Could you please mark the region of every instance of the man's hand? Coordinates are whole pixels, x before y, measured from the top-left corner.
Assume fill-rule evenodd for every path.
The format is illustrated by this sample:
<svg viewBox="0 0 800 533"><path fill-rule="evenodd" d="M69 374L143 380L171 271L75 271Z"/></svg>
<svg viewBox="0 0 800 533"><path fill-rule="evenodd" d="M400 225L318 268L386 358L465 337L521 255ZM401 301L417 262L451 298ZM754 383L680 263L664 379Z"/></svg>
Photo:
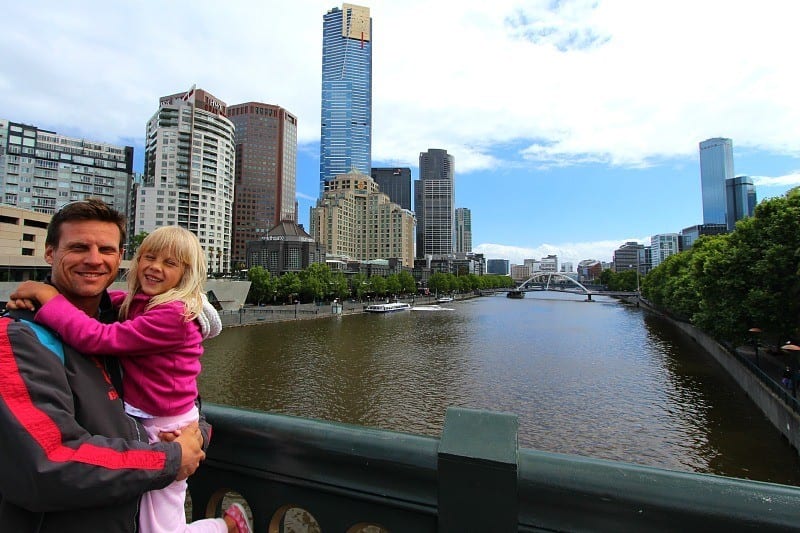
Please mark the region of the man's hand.
<svg viewBox="0 0 800 533"><path fill-rule="evenodd" d="M44 283L32 281L25 281L19 285L9 297L9 303L8 307L11 309L24 309L35 310L34 302L38 302L41 306L59 294L58 290L54 287Z"/></svg>
<svg viewBox="0 0 800 533"><path fill-rule="evenodd" d="M176 477L177 481L184 480L194 473L199 466L200 462L205 459L205 454L202 450L203 437L196 422L180 429L180 435L173 440L181 445L181 464Z"/></svg>

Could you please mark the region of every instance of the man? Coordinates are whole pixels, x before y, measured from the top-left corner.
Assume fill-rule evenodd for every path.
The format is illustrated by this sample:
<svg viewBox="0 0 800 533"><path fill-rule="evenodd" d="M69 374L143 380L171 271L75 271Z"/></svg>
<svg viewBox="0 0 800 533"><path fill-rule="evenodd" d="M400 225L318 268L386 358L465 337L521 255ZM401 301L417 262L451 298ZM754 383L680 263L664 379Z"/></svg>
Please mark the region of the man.
<svg viewBox="0 0 800 533"><path fill-rule="evenodd" d="M185 428L175 441L148 445L145 430L125 414L118 390L113 384L116 360L84 356L57 341L49 331L25 321L26 312L18 311L0 319L0 511L0 531L19 532L81 531L136 532L139 497L145 492L163 487L176 479L184 479L193 473L204 456L198 428ZM99 200L91 200L68 204L54 215L47 232L45 258L52 268L51 283L78 308L104 322L117 320L106 290L115 279L121 260L125 234L124 217Z"/></svg>

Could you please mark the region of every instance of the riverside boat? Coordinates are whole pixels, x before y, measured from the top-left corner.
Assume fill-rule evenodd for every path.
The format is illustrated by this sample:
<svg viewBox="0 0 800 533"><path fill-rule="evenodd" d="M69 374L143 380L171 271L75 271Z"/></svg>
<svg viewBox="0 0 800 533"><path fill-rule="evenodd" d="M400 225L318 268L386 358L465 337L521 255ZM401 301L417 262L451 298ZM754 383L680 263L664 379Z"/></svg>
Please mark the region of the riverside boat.
<svg viewBox="0 0 800 533"><path fill-rule="evenodd" d="M452 297L444 296L442 297L440 297L435 300L438 303L446 303L454 301Z"/></svg>
<svg viewBox="0 0 800 533"><path fill-rule="evenodd" d="M409 310L412 308L410 304L406 303L401 303L398 302L394 303L389 303L371 304L365 308L365 312L374 313L386 313Z"/></svg>
<svg viewBox="0 0 800 533"><path fill-rule="evenodd" d="M521 290L511 290L509 291L508 291L506 296L509 298L516 299L520 299L524 298L525 293Z"/></svg>

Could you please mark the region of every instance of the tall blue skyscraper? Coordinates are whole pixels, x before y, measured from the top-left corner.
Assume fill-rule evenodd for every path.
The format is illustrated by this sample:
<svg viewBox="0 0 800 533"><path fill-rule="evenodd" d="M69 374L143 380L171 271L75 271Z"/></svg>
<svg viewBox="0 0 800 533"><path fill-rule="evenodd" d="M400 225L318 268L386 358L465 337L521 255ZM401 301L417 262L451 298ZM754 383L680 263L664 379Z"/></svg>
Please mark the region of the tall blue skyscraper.
<svg viewBox="0 0 800 533"><path fill-rule="evenodd" d="M747 176L737 176L737 177L726 180L726 193L727 207L726 211L727 227L727 231L733 231L736 222L746 217L753 217L757 201L754 185L751 177Z"/></svg>
<svg viewBox="0 0 800 533"><path fill-rule="evenodd" d="M703 219L703 224L726 224L726 180L734 177L734 170L732 144L731 138L713 138L704 141L699 144L702 195Z"/></svg>
<svg viewBox="0 0 800 533"><path fill-rule="evenodd" d="M342 8L332 8L323 18L320 172L320 196L324 189L324 183L338 175L345 174L353 170L369 175L371 162L372 102L372 45L371 33L372 25L369 8L344 3Z"/></svg>

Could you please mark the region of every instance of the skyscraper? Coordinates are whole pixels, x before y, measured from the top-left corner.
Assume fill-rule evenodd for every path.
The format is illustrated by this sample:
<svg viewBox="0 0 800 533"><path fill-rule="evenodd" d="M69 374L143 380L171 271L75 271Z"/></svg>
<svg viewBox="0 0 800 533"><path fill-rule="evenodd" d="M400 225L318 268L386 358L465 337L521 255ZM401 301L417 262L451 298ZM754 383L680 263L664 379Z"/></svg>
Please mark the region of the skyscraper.
<svg viewBox="0 0 800 533"><path fill-rule="evenodd" d="M230 239L232 231L232 206L234 195L234 124L226 117L227 105L206 91L193 88L187 91L160 98L159 108L147 124L143 181L136 191L134 232L151 232L161 225L179 225L195 233L205 251L210 272L224 272L230 269Z"/></svg>
<svg viewBox="0 0 800 533"><path fill-rule="evenodd" d="M455 195L454 191L455 169L454 156L447 154L447 150L437 149L430 149L426 152L420 153L419 160L420 179L415 181L415 209L417 220L416 257L450 255L454 254L455 224L454 226Z"/></svg>
<svg viewBox="0 0 800 533"><path fill-rule="evenodd" d="M753 217L755 208L757 202L756 193L752 179L748 176L738 176L726 180L726 223L728 231L733 231L736 222L744 217Z"/></svg>
<svg viewBox="0 0 800 533"><path fill-rule="evenodd" d="M324 182L354 170L369 175L371 162L372 104L372 54L371 21L369 8L344 3L342 8L332 8L323 18L322 83L321 109L320 176L320 197L324 189Z"/></svg>
<svg viewBox="0 0 800 533"><path fill-rule="evenodd" d="M468 253L472 251L471 218L471 211L467 208L455 208L455 228L456 238L455 249L456 253Z"/></svg>
<svg viewBox="0 0 800 533"><path fill-rule="evenodd" d="M411 210L411 169L406 167L404 168L371 168L371 176L379 186L380 191L388 195L391 201L399 205L404 209Z"/></svg>
<svg viewBox="0 0 800 533"><path fill-rule="evenodd" d="M726 224L726 179L734 177L734 170L732 144L731 138L712 138L699 143L703 214L703 224Z"/></svg>
<svg viewBox="0 0 800 533"><path fill-rule="evenodd" d="M66 203L91 197L99 198L122 213L127 213L133 173L133 148L67 136L28 125L0 119L0 203L51 215Z"/></svg>
<svg viewBox="0 0 800 533"><path fill-rule="evenodd" d="M233 213L232 265L247 264L246 243L266 236L270 229L284 221L297 221L295 209L297 152L297 118L279 106L255 102L250 102L227 107L227 116L235 126L235 188Z"/></svg>

